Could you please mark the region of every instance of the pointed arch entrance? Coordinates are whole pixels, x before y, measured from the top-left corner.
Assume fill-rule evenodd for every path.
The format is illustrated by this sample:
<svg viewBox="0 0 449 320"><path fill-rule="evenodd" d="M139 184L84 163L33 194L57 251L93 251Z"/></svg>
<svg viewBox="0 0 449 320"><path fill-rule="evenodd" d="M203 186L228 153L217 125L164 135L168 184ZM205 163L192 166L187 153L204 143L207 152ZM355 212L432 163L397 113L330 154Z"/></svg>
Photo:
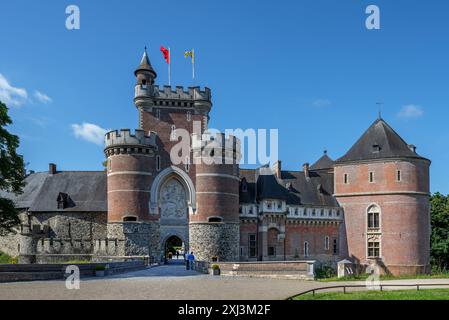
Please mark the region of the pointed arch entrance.
<svg viewBox="0 0 449 320"><path fill-rule="evenodd" d="M161 260L165 262L168 254L169 247L173 241L182 241L182 250L188 250L189 246L189 215L194 212L196 203L194 186L189 176L183 171L176 167L169 167L161 172L154 180L151 190L151 214L158 214L160 217L160 244L161 252L160 256ZM180 252L181 256L185 252Z"/></svg>

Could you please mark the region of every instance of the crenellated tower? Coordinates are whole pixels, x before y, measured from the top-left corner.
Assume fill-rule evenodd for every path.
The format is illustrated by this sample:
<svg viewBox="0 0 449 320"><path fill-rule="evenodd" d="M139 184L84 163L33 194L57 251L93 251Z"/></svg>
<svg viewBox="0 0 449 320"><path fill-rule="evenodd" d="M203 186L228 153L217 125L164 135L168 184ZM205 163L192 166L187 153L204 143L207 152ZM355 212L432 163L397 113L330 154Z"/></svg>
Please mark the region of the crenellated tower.
<svg viewBox="0 0 449 320"><path fill-rule="evenodd" d="M149 214L149 192L153 178L151 169L154 165L154 155L157 150L155 133L151 132L147 134L142 130L137 130L133 134L128 128L118 131L108 132L105 137L105 154L107 158L107 170L108 210L108 239L121 242L119 251L112 254L121 256L144 255L158 254L158 224L157 217Z"/></svg>
<svg viewBox="0 0 449 320"><path fill-rule="evenodd" d="M212 136L206 133L201 137L193 134L193 155L196 166L196 185L197 209L195 214L190 217L189 231L190 235L190 248L194 253L198 260L211 261L215 257L222 261L239 261L240 226L239 213L239 164L241 157L241 151L240 140L233 136L226 137L223 133Z"/></svg>
<svg viewBox="0 0 449 320"><path fill-rule="evenodd" d="M141 61L135 72L136 78L134 103L138 110L139 116L139 128L146 132L153 131L157 133L156 145L159 147L155 155L155 165L154 167L156 174L171 166L175 165L188 174L191 180L195 182L195 166L191 164L191 155L185 157L181 164L173 164L170 157L170 149L179 142L179 137L176 136L176 129L184 129L190 134L194 133L201 134L207 129L209 118L209 113L212 107L211 96L211 92L210 88L190 87L186 89L180 86L173 88L169 86L160 87L154 83L157 76L150 63L146 50Z"/></svg>

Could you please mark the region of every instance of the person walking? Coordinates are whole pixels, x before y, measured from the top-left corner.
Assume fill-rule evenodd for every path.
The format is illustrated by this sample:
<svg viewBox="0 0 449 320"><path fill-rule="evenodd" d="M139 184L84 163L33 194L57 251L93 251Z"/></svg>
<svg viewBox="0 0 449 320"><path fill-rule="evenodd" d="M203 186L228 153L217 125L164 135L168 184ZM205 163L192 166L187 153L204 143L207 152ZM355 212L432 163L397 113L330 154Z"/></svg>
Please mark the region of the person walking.
<svg viewBox="0 0 449 320"><path fill-rule="evenodd" d="M194 267L195 257L193 252L191 252L188 256L189 266L190 270L194 270Z"/></svg>

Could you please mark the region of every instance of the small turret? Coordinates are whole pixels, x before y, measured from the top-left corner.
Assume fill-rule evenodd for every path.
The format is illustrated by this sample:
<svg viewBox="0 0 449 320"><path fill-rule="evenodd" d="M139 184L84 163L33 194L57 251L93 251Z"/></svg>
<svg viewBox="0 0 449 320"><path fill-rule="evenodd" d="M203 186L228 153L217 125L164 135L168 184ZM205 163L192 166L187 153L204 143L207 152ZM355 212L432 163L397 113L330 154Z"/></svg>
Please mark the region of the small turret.
<svg viewBox="0 0 449 320"><path fill-rule="evenodd" d="M142 58L140 64L135 71L135 75L137 78L137 84L144 86L149 85L153 85L157 76L156 72L154 70L151 65L147 52L147 48L145 47L144 53Z"/></svg>

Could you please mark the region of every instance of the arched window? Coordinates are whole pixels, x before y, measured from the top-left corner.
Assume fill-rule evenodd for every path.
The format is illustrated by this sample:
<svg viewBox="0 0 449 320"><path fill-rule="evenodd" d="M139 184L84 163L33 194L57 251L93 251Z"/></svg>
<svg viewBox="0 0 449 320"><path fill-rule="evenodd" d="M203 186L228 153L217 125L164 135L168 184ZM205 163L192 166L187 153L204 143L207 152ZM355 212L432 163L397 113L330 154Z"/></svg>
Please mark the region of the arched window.
<svg viewBox="0 0 449 320"><path fill-rule="evenodd" d="M175 141L177 137L176 136L176 126L174 125L172 125L171 128L170 140Z"/></svg>
<svg viewBox="0 0 449 320"><path fill-rule="evenodd" d="M369 207L367 214L367 225L368 229L379 229L380 227L380 211L379 207L378 207L374 205L374 206Z"/></svg>

